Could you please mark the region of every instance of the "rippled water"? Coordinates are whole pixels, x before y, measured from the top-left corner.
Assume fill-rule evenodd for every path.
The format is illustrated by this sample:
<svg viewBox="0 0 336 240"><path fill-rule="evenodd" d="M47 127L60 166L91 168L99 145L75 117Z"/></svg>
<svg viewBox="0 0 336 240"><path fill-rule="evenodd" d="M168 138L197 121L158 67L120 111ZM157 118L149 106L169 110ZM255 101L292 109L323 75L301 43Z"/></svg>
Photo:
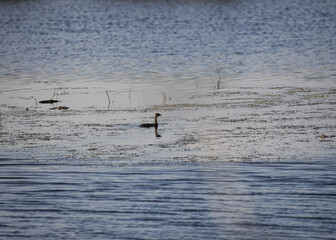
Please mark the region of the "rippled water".
<svg viewBox="0 0 336 240"><path fill-rule="evenodd" d="M1 78L27 78L29 82L82 79L91 80L119 81L144 84L149 81L182 81L188 79L203 81L217 77L217 73L221 73L224 80L247 83L253 80L264 80L273 84L285 79L291 82L313 79L320 81L334 80L335 76L335 3L331 1L288 1L206 1L189 1L185 2L173 1L96 1L83 0L79 1L59 1L52 3L45 1L1 1Z"/></svg>
<svg viewBox="0 0 336 240"><path fill-rule="evenodd" d="M179 1L79 1L0 1L0 238L11 239L226 239L335 239L336 189L335 167L336 153L335 121L336 115L336 3L332 1ZM158 131L138 128L139 123L153 121L154 112L161 112ZM61 101L52 105L39 104L38 101L52 98ZM67 110L54 109L65 105Z"/></svg>
<svg viewBox="0 0 336 240"><path fill-rule="evenodd" d="M331 239L335 238L335 226L336 180L335 176L336 166L334 161L311 162L296 164L267 163L261 164L250 164L246 163L218 165L148 166L131 168L127 167L99 167L56 164L33 164L28 161L18 161L2 159L0 184L1 200L1 237L7 239L16 238L61 239L179 239Z"/></svg>

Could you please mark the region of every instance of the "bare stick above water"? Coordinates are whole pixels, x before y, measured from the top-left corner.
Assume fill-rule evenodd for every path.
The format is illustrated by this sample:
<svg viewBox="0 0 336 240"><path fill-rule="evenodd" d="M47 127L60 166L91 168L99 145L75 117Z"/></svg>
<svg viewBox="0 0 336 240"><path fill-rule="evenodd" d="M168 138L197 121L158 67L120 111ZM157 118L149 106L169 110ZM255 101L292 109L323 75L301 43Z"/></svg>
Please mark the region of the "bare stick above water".
<svg viewBox="0 0 336 240"><path fill-rule="evenodd" d="M194 79L193 81L196 86L196 88L194 90L198 89L198 85Z"/></svg>
<svg viewBox="0 0 336 240"><path fill-rule="evenodd" d="M113 97L112 102L115 109L115 98L117 94L116 92Z"/></svg>
<svg viewBox="0 0 336 240"><path fill-rule="evenodd" d="M129 102L131 107L132 107L132 89L130 88L128 95Z"/></svg>
<svg viewBox="0 0 336 240"><path fill-rule="evenodd" d="M212 79L212 82L214 86L214 90L219 90L221 87L221 80L220 73L218 73L218 80L216 84Z"/></svg>
<svg viewBox="0 0 336 240"><path fill-rule="evenodd" d="M55 95L56 89L55 87L52 98L51 99L53 100Z"/></svg>
<svg viewBox="0 0 336 240"><path fill-rule="evenodd" d="M32 96L30 97L35 100L35 108L37 108L37 103L38 105L37 99Z"/></svg>
<svg viewBox="0 0 336 240"><path fill-rule="evenodd" d="M218 91L221 87L221 80L220 73L218 73L218 78L217 87Z"/></svg>
<svg viewBox="0 0 336 240"><path fill-rule="evenodd" d="M109 110L111 102L108 92L107 90L106 93L108 100L108 106L107 110Z"/></svg>
<svg viewBox="0 0 336 240"><path fill-rule="evenodd" d="M166 94L165 93L163 89L162 93L163 101L163 105L165 105L167 100Z"/></svg>

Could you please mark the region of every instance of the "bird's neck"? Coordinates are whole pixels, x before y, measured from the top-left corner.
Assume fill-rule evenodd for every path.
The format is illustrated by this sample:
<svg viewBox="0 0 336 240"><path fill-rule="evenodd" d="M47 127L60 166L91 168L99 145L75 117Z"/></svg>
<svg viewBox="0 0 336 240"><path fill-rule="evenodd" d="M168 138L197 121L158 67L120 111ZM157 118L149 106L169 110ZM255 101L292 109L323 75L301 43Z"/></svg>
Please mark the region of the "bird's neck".
<svg viewBox="0 0 336 240"><path fill-rule="evenodd" d="M157 120L157 116L155 116L154 122L156 126L158 124Z"/></svg>

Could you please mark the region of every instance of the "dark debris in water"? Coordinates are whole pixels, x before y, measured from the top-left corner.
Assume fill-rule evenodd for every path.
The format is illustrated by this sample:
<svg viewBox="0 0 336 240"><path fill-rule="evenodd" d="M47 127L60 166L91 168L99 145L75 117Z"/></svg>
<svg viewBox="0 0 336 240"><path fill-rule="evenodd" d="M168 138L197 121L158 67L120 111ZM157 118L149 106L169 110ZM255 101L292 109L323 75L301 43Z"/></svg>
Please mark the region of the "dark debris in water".
<svg viewBox="0 0 336 240"><path fill-rule="evenodd" d="M61 101L50 99L48 100L42 100L38 102L41 104L52 104L60 102Z"/></svg>
<svg viewBox="0 0 336 240"><path fill-rule="evenodd" d="M336 135L330 135L328 136L324 134L323 134L319 136L318 137L322 139L331 138L335 138L336 136Z"/></svg>
<svg viewBox="0 0 336 240"><path fill-rule="evenodd" d="M53 110L57 110L55 109L62 110L68 110L69 108L70 107L63 106L60 106L51 108L49 109Z"/></svg>

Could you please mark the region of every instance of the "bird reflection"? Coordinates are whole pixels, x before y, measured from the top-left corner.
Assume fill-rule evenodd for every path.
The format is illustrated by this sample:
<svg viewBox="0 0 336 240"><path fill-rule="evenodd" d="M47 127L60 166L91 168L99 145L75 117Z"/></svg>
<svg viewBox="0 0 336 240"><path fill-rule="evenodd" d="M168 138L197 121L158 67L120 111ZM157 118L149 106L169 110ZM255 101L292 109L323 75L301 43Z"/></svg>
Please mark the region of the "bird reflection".
<svg viewBox="0 0 336 240"><path fill-rule="evenodd" d="M161 136L162 135L158 134L158 126L156 126L155 129L155 136L156 138L160 138Z"/></svg>

